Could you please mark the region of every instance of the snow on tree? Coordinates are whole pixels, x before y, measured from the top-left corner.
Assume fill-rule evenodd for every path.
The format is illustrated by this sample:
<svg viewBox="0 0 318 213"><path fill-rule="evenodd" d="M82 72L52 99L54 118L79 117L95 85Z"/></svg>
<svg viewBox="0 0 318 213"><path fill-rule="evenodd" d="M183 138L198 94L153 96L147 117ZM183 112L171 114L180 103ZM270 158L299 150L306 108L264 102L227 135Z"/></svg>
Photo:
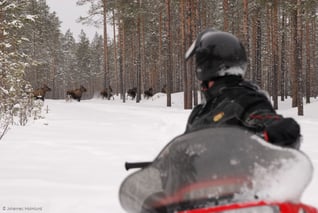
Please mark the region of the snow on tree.
<svg viewBox="0 0 318 213"><path fill-rule="evenodd" d="M33 106L33 102L30 95L32 88L29 82L24 79L24 73L25 69L28 65L28 55L21 51L21 45L29 41L21 33L24 27L24 24L34 19L36 17L23 13L23 7L27 6L27 1L5 0L0 0L0 136L4 131L8 125L12 124L25 125L32 112Z"/></svg>

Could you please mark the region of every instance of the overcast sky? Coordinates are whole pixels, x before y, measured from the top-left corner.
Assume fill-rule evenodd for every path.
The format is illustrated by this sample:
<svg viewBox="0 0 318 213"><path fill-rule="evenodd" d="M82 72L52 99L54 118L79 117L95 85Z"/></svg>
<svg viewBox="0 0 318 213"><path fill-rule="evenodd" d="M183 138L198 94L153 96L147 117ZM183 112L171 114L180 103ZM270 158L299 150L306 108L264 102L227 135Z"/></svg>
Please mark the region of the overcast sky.
<svg viewBox="0 0 318 213"><path fill-rule="evenodd" d="M102 27L100 28L93 27L89 27L80 23L77 23L76 20L81 16L87 16L88 6L77 6L76 4L77 0L46 0L51 12L55 11L57 15L57 16L62 23L61 24L61 33L65 33L69 28L73 34L74 38L78 41L78 39L81 29L83 29L89 39L92 40L96 32L101 36L103 32Z"/></svg>

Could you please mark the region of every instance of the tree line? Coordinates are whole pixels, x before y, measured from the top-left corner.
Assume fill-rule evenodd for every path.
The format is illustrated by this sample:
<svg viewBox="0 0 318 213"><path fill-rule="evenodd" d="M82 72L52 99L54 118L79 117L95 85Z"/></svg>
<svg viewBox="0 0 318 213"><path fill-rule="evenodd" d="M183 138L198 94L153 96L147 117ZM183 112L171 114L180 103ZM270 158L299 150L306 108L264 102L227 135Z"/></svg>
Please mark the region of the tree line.
<svg viewBox="0 0 318 213"><path fill-rule="evenodd" d="M165 84L167 93L167 106L171 106L171 92L184 91L184 108L189 109L198 103L198 83L194 78L194 62L185 63L184 54L198 33L207 28L213 28L230 32L239 37L247 49L249 63L246 78L256 82L271 95L274 107L278 109L278 98L280 97L282 101L288 97L292 97L292 106L298 108L298 115L303 115L303 100L309 103L311 97L316 97L318 92L317 78L317 12L318 2L314 0L303 1L299 0L178 0L136 0L128 2L124 0L78 0L78 5L87 4L91 6L90 13L80 19L89 24L96 23L91 17L100 16L100 24L105 28L103 37L108 41L106 24L112 24L116 33L112 37L112 46L104 44L104 67L105 79L110 79L116 91L123 93L128 88L137 86L139 95L145 88L153 87L155 92L160 90ZM112 52L114 57L108 53Z"/></svg>
<svg viewBox="0 0 318 213"><path fill-rule="evenodd" d="M51 12L45 0L0 0L0 105L1 119L9 114L11 118L18 113L19 123L24 124L34 110L35 106L30 94L32 90L46 84L53 90L47 94L49 99L65 99L66 91L83 85L88 89L82 99L92 98L103 89L109 87L125 101L125 94L128 89L137 87L136 101L140 102L142 92L151 87L155 93L165 87L167 98L167 106L171 106L171 93L184 91L184 109L190 109L199 102L197 93L199 86L194 75L194 61L185 62L184 54L199 32L207 28L213 28L230 32L240 38L247 50L249 63L246 78L256 82L270 93L275 108L277 108L279 96L282 100L292 96L293 107L298 107L298 114L303 115L303 100L309 103L311 97L316 97L318 92L317 77L317 9L318 3L314 0L248 0L134 0L77 0L78 7L86 4L90 6L89 12L78 18L83 24L96 25L104 29L103 35L97 35L90 41L83 30L76 41L70 29L65 33L60 32L60 21L55 12ZM109 34L107 25L113 27L113 35Z"/></svg>

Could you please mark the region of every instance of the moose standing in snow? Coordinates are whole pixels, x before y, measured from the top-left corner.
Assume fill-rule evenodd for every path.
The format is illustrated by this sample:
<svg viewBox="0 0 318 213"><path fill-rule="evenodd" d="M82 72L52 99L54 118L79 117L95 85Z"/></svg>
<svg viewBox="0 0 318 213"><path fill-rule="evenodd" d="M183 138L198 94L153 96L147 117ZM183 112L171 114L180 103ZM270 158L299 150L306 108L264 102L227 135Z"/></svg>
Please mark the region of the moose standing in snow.
<svg viewBox="0 0 318 213"><path fill-rule="evenodd" d="M69 98L71 98L77 100L79 103L81 99L83 93L87 91L87 89L83 86L81 84L80 88L79 88L72 90L68 90L66 93L66 94L69 100Z"/></svg>
<svg viewBox="0 0 318 213"><path fill-rule="evenodd" d="M43 102L46 94L46 92L51 91L51 88L50 88L45 84L44 83L42 88L35 89L33 92L33 95L35 99L41 99Z"/></svg>

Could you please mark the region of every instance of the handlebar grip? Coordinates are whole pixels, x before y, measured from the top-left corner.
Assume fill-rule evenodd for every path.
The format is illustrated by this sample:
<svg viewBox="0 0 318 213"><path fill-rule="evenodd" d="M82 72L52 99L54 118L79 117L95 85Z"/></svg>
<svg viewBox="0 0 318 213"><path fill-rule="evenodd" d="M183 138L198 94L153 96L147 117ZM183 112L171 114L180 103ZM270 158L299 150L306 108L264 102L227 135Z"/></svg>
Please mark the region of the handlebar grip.
<svg viewBox="0 0 318 213"><path fill-rule="evenodd" d="M152 163L153 162L126 162L125 165L125 169L127 170L135 168L142 168L146 167Z"/></svg>

